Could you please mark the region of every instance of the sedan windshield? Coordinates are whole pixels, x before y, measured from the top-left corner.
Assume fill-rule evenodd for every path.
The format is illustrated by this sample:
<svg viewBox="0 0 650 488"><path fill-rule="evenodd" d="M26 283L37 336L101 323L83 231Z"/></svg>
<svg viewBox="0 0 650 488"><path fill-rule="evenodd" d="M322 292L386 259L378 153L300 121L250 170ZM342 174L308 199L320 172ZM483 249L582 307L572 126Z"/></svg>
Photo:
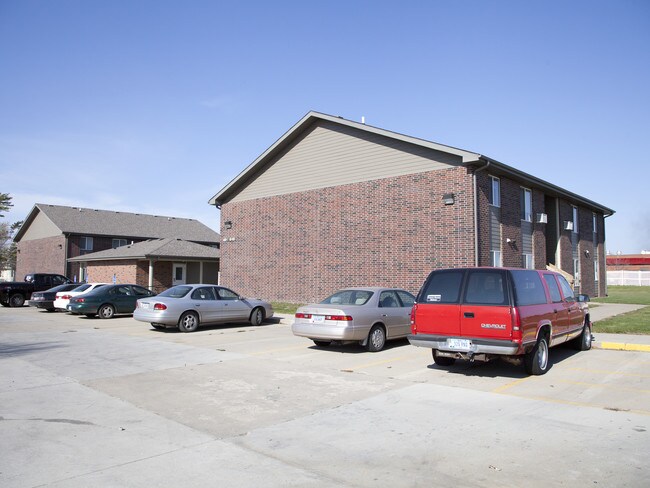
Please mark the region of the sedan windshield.
<svg viewBox="0 0 650 488"><path fill-rule="evenodd" d="M158 295L158 296L162 297L181 298L188 294L191 289L192 291L192 286L179 285L166 290Z"/></svg>
<svg viewBox="0 0 650 488"><path fill-rule="evenodd" d="M346 305L362 305L366 304L373 294L373 292L365 290L342 290L332 295L321 302L323 304Z"/></svg>

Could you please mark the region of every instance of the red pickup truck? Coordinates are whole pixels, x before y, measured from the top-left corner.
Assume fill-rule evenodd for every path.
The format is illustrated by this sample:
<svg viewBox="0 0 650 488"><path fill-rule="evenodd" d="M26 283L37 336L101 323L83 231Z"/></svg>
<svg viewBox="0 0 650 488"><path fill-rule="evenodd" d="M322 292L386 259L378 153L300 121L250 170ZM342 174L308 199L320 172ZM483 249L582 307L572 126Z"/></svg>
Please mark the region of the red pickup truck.
<svg viewBox="0 0 650 488"><path fill-rule="evenodd" d="M408 337L412 345L431 348L434 361L439 366L451 366L457 359L487 361L499 357L518 363L523 362L528 374L539 375L546 373L549 367L549 348L570 340L579 351L591 349L592 330L587 303L590 299L585 295L575 295L567 280L560 274L552 271L503 268L465 268L432 271L421 289L411 313L411 333Z"/></svg>

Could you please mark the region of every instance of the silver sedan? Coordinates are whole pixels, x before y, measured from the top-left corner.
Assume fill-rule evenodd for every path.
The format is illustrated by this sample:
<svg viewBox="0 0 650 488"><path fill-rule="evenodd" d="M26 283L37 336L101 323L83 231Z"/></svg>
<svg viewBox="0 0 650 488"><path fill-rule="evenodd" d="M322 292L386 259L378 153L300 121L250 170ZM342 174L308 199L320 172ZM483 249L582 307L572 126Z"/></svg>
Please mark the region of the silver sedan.
<svg viewBox="0 0 650 488"><path fill-rule="evenodd" d="M261 324L264 320L273 316L273 310L271 304L262 300L245 298L227 288L220 286L201 284L175 286L154 297L139 299L132 317L139 321L151 323L154 328L160 329L168 327L175 327L184 332L194 332L200 325L247 321L256 326Z"/></svg>
<svg viewBox="0 0 650 488"><path fill-rule="evenodd" d="M298 308L292 328L293 335L310 338L318 346L326 346L334 342L358 342L372 352L383 350L386 340L406 337L410 332L410 313L415 300L413 295L403 289L374 287L352 288L341 290L317 304L310 304Z"/></svg>

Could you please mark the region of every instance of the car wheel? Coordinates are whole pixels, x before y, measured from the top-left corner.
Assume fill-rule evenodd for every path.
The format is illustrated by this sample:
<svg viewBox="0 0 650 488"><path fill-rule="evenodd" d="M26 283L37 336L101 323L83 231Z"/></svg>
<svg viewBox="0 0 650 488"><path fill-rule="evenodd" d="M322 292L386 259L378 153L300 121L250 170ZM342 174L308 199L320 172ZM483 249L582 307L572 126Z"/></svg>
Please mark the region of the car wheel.
<svg viewBox="0 0 650 488"><path fill-rule="evenodd" d="M526 354L524 360L525 368L528 374L535 375L543 375L548 371L549 363L549 350L546 336L541 336L531 351Z"/></svg>
<svg viewBox="0 0 650 488"><path fill-rule="evenodd" d="M180 318L178 325L179 330L183 332L192 332L196 331L199 325L199 318L197 314L193 312L184 312Z"/></svg>
<svg viewBox="0 0 650 488"><path fill-rule="evenodd" d="M0 301L0 305L4 307L9 307L9 305L8 301Z"/></svg>
<svg viewBox="0 0 650 488"><path fill-rule="evenodd" d="M22 307L24 304L25 300L24 296L18 293L15 293L9 297L9 302L8 302L10 307Z"/></svg>
<svg viewBox="0 0 650 488"><path fill-rule="evenodd" d="M108 304L106 304L101 306L98 310L98 314L100 318L105 319L110 319L114 317L115 313L115 309L112 305Z"/></svg>
<svg viewBox="0 0 650 488"><path fill-rule="evenodd" d="M592 338L591 325L586 319L583 327L582 332L574 341L573 344L576 350L585 351L591 349L592 343Z"/></svg>
<svg viewBox="0 0 650 488"><path fill-rule="evenodd" d="M376 352L382 350L386 342L386 336L384 328L382 326L376 325L371 330L369 334L366 347L368 351L372 352Z"/></svg>
<svg viewBox="0 0 650 488"><path fill-rule="evenodd" d="M454 364L455 362L455 358L446 357L442 356L439 355L439 351L435 349L432 349L432 353L433 359L435 364L439 366L450 366Z"/></svg>
<svg viewBox="0 0 650 488"><path fill-rule="evenodd" d="M261 325L264 319L264 313L261 307L256 307L252 312L250 317L250 321L251 325L256 326L257 326Z"/></svg>
<svg viewBox="0 0 650 488"><path fill-rule="evenodd" d="M330 345L331 343L331 341L313 340L314 344L319 347L326 347Z"/></svg>

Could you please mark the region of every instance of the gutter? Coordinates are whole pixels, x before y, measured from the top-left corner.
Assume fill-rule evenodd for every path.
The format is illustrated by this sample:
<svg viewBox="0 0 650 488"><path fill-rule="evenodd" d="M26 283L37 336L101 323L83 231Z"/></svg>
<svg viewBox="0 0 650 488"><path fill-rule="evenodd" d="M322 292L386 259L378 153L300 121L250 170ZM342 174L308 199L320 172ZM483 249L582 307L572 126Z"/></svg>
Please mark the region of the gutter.
<svg viewBox="0 0 650 488"><path fill-rule="evenodd" d="M477 179L476 174L481 171L487 170L491 166L491 161L487 160L486 164L474 170L473 175L473 180L474 200L473 204L474 216L474 229L475 237L474 235L475 247L475 266L479 266L479 242L478 235L478 202ZM478 161L484 160L482 156Z"/></svg>

